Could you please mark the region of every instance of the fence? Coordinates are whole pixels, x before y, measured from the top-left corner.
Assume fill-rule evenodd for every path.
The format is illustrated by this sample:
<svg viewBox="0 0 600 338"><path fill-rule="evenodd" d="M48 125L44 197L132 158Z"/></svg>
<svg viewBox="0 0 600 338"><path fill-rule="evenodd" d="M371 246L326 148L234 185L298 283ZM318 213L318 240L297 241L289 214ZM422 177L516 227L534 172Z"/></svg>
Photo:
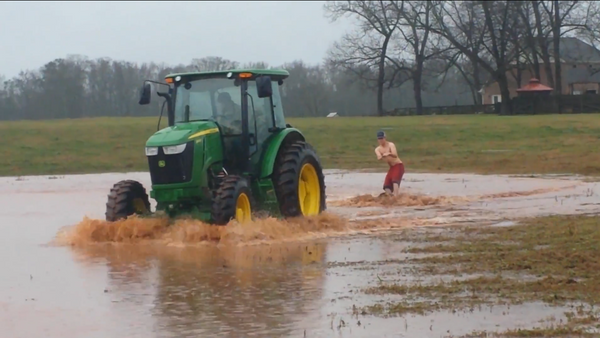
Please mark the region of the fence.
<svg viewBox="0 0 600 338"><path fill-rule="evenodd" d="M563 95L541 96L516 97L511 99L512 107L512 115L563 114L600 113L600 95L594 94L585 94L583 95ZM486 114L500 114L500 103L495 104L477 105L464 105L429 107L423 107L422 115L463 115ZM398 108L385 112L384 116L410 116L417 115L417 108Z"/></svg>
<svg viewBox="0 0 600 338"><path fill-rule="evenodd" d="M526 97L517 97L512 99L513 113L515 115L558 114L575 114L600 113L600 95L592 94L585 94L583 95L560 95L548 96Z"/></svg>
<svg viewBox="0 0 600 338"><path fill-rule="evenodd" d="M495 106L491 103L486 105L459 105L449 106L427 107L423 107L422 115L458 115L481 114L496 114ZM408 116L417 115L417 108L397 108L387 112L383 115L390 116Z"/></svg>

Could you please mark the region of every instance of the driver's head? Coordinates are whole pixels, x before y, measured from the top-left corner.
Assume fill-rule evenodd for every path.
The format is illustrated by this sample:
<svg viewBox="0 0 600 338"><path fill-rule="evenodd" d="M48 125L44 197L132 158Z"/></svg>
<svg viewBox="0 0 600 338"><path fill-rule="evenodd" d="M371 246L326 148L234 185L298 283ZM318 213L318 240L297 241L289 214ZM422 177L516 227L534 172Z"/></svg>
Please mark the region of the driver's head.
<svg viewBox="0 0 600 338"><path fill-rule="evenodd" d="M219 108L220 111L223 112L224 108L232 106L234 102L233 102L229 93L225 92L218 94L217 100L217 104Z"/></svg>

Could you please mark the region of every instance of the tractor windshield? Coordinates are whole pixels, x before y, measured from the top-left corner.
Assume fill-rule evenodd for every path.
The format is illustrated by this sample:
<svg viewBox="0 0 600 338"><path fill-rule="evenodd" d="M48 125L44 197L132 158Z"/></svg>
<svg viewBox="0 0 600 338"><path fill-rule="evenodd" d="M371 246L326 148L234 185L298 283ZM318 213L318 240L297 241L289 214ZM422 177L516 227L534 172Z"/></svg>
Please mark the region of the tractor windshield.
<svg viewBox="0 0 600 338"><path fill-rule="evenodd" d="M242 134L241 113L241 87L235 85L233 80L222 78L214 78L212 79L203 79L182 83L176 87L175 104L174 110L175 116L175 123L204 120L213 120L220 124L225 134L234 135Z"/></svg>

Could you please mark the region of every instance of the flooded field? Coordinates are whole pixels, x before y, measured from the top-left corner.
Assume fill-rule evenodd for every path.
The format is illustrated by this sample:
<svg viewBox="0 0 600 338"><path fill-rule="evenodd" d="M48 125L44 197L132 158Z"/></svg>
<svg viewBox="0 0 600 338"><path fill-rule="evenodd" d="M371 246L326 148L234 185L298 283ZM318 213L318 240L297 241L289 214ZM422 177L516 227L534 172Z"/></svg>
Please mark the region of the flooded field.
<svg viewBox="0 0 600 338"><path fill-rule="evenodd" d="M557 214L593 214L598 212L597 184L580 177L522 177L469 175L407 174L399 198L379 197L383 174L328 171L326 178L329 207L326 214L312 219L281 221L271 219L259 220L248 226L209 227L197 221L182 220L168 227L166 220L131 219L113 224L102 222L107 191L114 182L126 178L137 179L149 187L149 174L142 173L44 177L0 178L0 225L3 231L0 248L5 258L0 280L0 326L5 337L431 337L489 336L490 332L503 332L509 335L520 329L541 333L569 322L565 332L578 333L583 326L596 322L597 314L585 304L594 304L600 288L564 274L558 265L571 249L552 239L575 232L581 239L578 260L596 248L584 240L597 240L591 232L596 225L562 228L551 234L547 225L531 224L531 233L514 226L521 218ZM596 279L600 266L592 263L578 274ZM540 253L529 258L521 253L528 247ZM547 290L554 290L552 302L547 299Z"/></svg>

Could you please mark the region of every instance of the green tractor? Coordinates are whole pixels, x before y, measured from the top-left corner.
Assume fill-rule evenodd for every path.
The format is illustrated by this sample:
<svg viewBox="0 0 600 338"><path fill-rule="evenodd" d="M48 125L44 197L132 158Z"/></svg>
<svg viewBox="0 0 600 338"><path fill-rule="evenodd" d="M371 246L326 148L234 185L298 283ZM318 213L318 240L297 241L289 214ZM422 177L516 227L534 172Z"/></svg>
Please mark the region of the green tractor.
<svg viewBox="0 0 600 338"><path fill-rule="evenodd" d="M168 87L168 91L156 93L164 99L162 107L167 109L168 127L159 130L147 140L145 148L152 185L150 195L156 202L156 209L172 218L188 215L214 225L224 225L233 219L243 223L251 220L258 211L265 212L272 216L284 218L317 215L326 209L326 200L324 176L319 157L300 131L285 122L279 87L290 74L284 70L232 70L225 71L172 74L165 77L165 83L146 80L142 87L139 104L149 104L152 93L152 83ZM148 194L142 183L126 179L115 184L110 191L106 205L106 220L113 222L135 214L152 215Z"/></svg>

